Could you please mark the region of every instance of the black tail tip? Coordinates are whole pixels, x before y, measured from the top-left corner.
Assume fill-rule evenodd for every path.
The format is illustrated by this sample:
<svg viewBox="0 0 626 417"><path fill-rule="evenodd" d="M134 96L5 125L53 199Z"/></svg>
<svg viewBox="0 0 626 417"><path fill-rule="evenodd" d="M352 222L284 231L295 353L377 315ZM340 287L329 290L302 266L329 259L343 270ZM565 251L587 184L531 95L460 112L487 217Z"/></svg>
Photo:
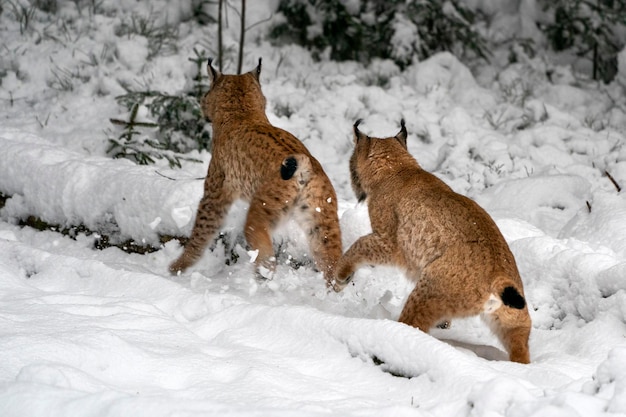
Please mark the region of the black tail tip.
<svg viewBox="0 0 626 417"><path fill-rule="evenodd" d="M518 309L523 309L526 305L525 299L522 296L514 287L510 286L504 289L501 295L502 302L506 305L513 308Z"/></svg>
<svg viewBox="0 0 626 417"><path fill-rule="evenodd" d="M281 176L283 180L288 180L292 178L298 167L297 161L295 157L286 157L281 166Z"/></svg>

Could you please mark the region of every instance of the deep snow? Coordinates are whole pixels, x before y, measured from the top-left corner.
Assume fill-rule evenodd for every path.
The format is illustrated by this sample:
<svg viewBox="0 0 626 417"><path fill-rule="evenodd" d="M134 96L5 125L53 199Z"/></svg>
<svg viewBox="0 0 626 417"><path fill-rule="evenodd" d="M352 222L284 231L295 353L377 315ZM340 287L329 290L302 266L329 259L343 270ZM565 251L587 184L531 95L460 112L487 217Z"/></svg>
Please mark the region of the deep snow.
<svg viewBox="0 0 626 417"><path fill-rule="evenodd" d="M222 242L182 277L170 277L166 267L182 249L175 240L150 255L128 254L116 248L94 250L95 236L80 233L73 239L53 231L37 231L17 224L30 214L62 227L82 224L93 230L158 246L158 235L189 234L211 153L194 153L203 163L186 162L181 170L170 170L166 165L144 166L105 157L106 138L113 128L107 120L122 112L115 102L124 82L177 93L193 76L192 48L214 49L214 27L179 23L179 52L147 59L147 40L140 36L118 38L112 30L124 13L147 13L145 3L103 2L110 14L78 14L78 3L66 2L58 13L67 26L37 14L25 35L6 9L0 16L2 45L0 99L0 192L9 198L0 213L0 416L166 416L173 415L268 416L462 416L600 416L626 413L626 198L609 179L626 186L625 107L626 52L622 52L619 79L605 88L542 58L526 59L501 71L491 67L475 68L475 75L450 54L439 54L402 72L388 62L373 62L368 68L355 63L313 62L307 52L295 46L274 47L255 38L262 25L250 33L245 58L246 68L253 68L259 55L265 59L262 80L270 120L300 137L326 169L337 190L345 248L369 229L367 209L351 195L347 163L352 146L351 124L364 117L363 131L380 137L397 133L400 118L407 119L409 149L419 162L457 190L477 200L492 215L512 248L523 278L533 324L530 365L510 364L496 339L478 318L455 320L449 330L436 329L429 335L395 322L411 286L394 267L361 268L343 293L327 292L323 278L306 261L306 247L295 222L285 223L278 234L281 264L273 281L261 283L254 280L249 256L241 240L232 248L240 258L229 265ZM241 202L232 208L223 232L238 237L246 208ZM258 2L250 10L250 22L259 21L269 12ZM58 84L65 71L73 74L71 91ZM183 2L168 15L177 21L187 12ZM236 42L237 27L231 23L226 41ZM552 64L556 82L550 84L544 72ZM383 88L371 81L383 78L391 79Z"/></svg>

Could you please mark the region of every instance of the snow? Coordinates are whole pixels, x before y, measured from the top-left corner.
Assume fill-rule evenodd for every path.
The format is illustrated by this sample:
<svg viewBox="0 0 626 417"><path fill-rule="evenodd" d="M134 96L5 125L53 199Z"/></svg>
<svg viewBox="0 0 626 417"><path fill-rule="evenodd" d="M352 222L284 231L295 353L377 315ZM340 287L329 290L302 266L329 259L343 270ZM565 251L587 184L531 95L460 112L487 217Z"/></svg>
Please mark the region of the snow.
<svg viewBox="0 0 626 417"><path fill-rule="evenodd" d="M0 416L8 416L407 416L601 416L626 414L626 196L612 183L626 185L624 51L620 56L620 77L607 88L582 80L567 67L556 67L559 83L550 84L541 58L529 59L500 71L488 67L471 70L447 52L400 70L390 62L376 61L369 65L315 61L297 46L274 47L250 35L244 68L253 68L259 56L264 57L262 79L270 121L300 137L325 168L337 190L344 249L370 229L367 207L357 203L349 183L348 160L352 148L351 125L363 117L362 131L379 137L396 134L404 117L409 133L409 149L419 162L459 192L474 198L492 215L510 245L522 276L533 322L530 365L510 363L498 341L478 317L452 321L451 327L426 334L395 321L412 286L394 267L362 267L341 294L327 291L321 274L311 267L305 243L295 221L284 223L276 237L278 265L272 281L258 282L253 275L254 252L247 249L240 233L247 205L235 204L223 229L231 242L218 241L188 273L170 277L166 267L182 250L175 240L146 255L128 253L117 248L93 249L97 236L78 232L72 236L20 226L19 221L31 215L62 228L81 225L116 239L159 245L159 235L189 235L211 154L205 151L192 154L202 163L184 162L181 170L172 170L163 162L147 167L105 156L106 138L116 133L107 120L123 112L114 99L128 85L143 85L177 94L193 75L193 48L214 50L214 26L199 26L188 20L190 2L168 6L168 19L179 22L179 51L148 60L149 44L143 35L117 37L113 30L122 16L145 12L145 3L104 2L107 13L90 15L66 2L60 12L69 22L65 28L38 11L24 35L9 11L0 14L3 49L14 53L0 57L0 192L8 198L0 211ZM270 13L258 3L250 9L250 24L266 18ZM71 89L59 85L60 68L70 74ZM224 37L235 46L238 33L234 22ZM96 54L97 65L89 65L87 50ZM232 56L225 71L232 72Z"/></svg>

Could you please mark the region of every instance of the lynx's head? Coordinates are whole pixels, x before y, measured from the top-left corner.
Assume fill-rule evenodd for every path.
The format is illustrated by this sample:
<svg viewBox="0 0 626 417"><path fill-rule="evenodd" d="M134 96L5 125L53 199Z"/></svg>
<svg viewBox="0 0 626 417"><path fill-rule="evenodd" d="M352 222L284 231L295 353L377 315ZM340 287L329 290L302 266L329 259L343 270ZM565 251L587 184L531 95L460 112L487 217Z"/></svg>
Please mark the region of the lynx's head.
<svg viewBox="0 0 626 417"><path fill-rule="evenodd" d="M397 166L402 164L407 157L413 159L407 151L407 132L404 120L401 120L401 130L396 136L387 138L380 138L370 137L361 132L358 127L362 120L358 119L353 126L355 147L350 160L350 168L352 187L359 202L364 201L371 190L372 185L385 179L388 175L390 170Z"/></svg>
<svg viewBox="0 0 626 417"><path fill-rule="evenodd" d="M265 119L265 112L266 100L261 90L260 80L262 58L259 59L257 67L251 71L240 75L227 75L223 74L212 66L212 59L208 59L208 74L210 82L210 88L203 98L202 107L203 114L210 122L219 123L226 117L253 117L262 115Z"/></svg>

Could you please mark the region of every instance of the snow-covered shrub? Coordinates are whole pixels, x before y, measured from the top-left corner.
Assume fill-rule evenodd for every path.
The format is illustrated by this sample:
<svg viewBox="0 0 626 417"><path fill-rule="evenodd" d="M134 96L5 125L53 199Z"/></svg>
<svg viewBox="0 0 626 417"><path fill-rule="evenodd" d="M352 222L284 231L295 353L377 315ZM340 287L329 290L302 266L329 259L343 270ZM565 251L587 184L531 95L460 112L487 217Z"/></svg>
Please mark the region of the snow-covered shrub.
<svg viewBox="0 0 626 417"><path fill-rule="evenodd" d="M388 42L392 35L391 30L391 23L398 0L392 0L386 3L367 0L360 2L348 2L340 0L321 1L317 0L281 0L277 11L285 17L282 21L274 26L269 36L276 40L296 42L311 49L314 55L318 57L328 49L332 60L347 60L368 61L371 56L389 57L391 46Z"/></svg>
<svg viewBox="0 0 626 417"><path fill-rule="evenodd" d="M422 60L440 51L449 51L461 56L469 53L486 59L488 53L485 40L475 29L477 14L459 0L412 0L408 1L392 0L384 2L373 0L350 1L344 0L281 0L278 8L281 18L270 31L270 38L278 42L295 42L308 48L318 57L328 52L332 60L354 60L367 63L374 58L393 59L402 69L416 60Z"/></svg>
<svg viewBox="0 0 626 417"><path fill-rule="evenodd" d="M592 74L594 79L601 79L606 82L613 80L617 72L617 55L626 43L626 0L551 0L545 2L545 9L551 13L551 21L542 26L552 48L556 51L569 51L578 56L588 58L592 63Z"/></svg>
<svg viewBox="0 0 626 417"><path fill-rule="evenodd" d="M419 36L419 42L416 46L419 58L421 59L431 56L437 52L448 51L460 57L471 53L487 60L489 54L486 41L474 28L478 15L473 11L462 1L436 1L414 0L406 3L406 9L399 11L407 16L417 29Z"/></svg>
<svg viewBox="0 0 626 417"><path fill-rule="evenodd" d="M109 137L109 145L108 154L116 158L125 157L143 165L153 163L158 159L166 159L170 166L180 167L180 160L190 160L180 154L196 150L205 150L210 148L211 136L204 119L200 105L200 100L208 88L205 82L206 76L202 75L203 63L207 62L204 53L194 50L196 57L189 59L195 63L197 73L188 89L177 95L173 95L158 91L131 91L117 98L118 103L126 108L129 113L128 120L111 120L114 124L122 125L123 129L117 138ZM138 121L139 109L144 109L149 122ZM137 130L150 128L146 131Z"/></svg>
<svg viewBox="0 0 626 417"><path fill-rule="evenodd" d="M177 51L178 29L176 25L165 24L161 25L157 23L157 15L152 13L145 16L134 13L127 19L123 20L121 24L115 29L115 34L120 37L144 36L147 39L149 52L148 60L158 55L175 53Z"/></svg>

